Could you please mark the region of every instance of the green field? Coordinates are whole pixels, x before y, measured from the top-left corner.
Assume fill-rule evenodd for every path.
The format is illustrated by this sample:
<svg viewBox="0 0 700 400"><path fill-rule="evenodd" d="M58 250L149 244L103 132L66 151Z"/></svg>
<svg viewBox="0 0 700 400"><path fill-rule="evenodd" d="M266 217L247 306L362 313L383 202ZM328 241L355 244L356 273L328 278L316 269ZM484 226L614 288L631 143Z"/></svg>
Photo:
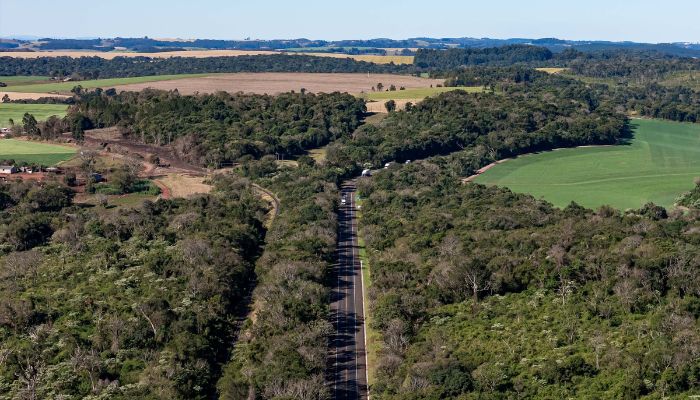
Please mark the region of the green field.
<svg viewBox="0 0 700 400"><path fill-rule="evenodd" d="M637 208L650 201L667 207L672 206L676 198L682 193L692 189L694 178L700 176L700 124L687 124L656 120L637 120L633 122L634 136L629 145L609 146L564 149L519 157L493 167L478 177L475 181L484 184L505 186L516 192L528 193L551 202L562 208L572 201L591 208L606 204L622 209Z"/></svg>
<svg viewBox="0 0 700 400"><path fill-rule="evenodd" d="M469 92L480 92L485 89L482 87L435 87L431 88L414 88L402 90L375 92L370 92L359 94L358 96L367 100L388 100L392 99L396 100L401 99L421 99L438 94L456 90L463 90Z"/></svg>
<svg viewBox="0 0 700 400"><path fill-rule="evenodd" d="M64 104L32 104L10 103L0 103L0 127L4 127L9 126L9 119L13 119L16 124L21 124L23 115L26 113L32 114L38 121L45 120L52 115L56 115L60 117L65 116L68 107Z"/></svg>
<svg viewBox="0 0 700 400"><path fill-rule="evenodd" d="M8 85L8 87L19 85L25 85L31 83L45 83L49 82L50 77L46 76L0 76L0 81ZM8 91L7 88L0 88L0 91Z"/></svg>
<svg viewBox="0 0 700 400"><path fill-rule="evenodd" d="M76 151L73 147L56 145L38 142L16 140L14 139L0 139L0 160L14 160L17 162L23 162L40 164L45 165L54 165L60 162L72 158Z"/></svg>
<svg viewBox="0 0 700 400"><path fill-rule="evenodd" d="M213 75L211 74L178 74L174 75L162 75L121 78L102 79L94 80L47 83L30 84L13 86L9 86L1 89L8 92L37 93L69 93L72 88L79 85L85 88L108 88L120 85L152 82L190 78Z"/></svg>

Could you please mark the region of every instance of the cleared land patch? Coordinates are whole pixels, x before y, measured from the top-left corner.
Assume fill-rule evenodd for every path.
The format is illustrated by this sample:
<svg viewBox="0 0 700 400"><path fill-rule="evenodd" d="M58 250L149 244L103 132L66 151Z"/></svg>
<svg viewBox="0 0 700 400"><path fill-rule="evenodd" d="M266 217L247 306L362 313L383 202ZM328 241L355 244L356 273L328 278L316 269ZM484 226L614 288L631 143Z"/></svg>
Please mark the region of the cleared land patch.
<svg viewBox="0 0 700 400"><path fill-rule="evenodd" d="M475 179L477 183L504 186L516 192L528 193L551 202L556 206L563 207L574 201L584 206L594 208L606 204L622 209L638 208L650 201L669 208L681 193L692 189L694 177L700 176L700 125L678 123L658 120L637 120L633 122L635 136L628 145L573 148L522 156L494 166Z"/></svg>
<svg viewBox="0 0 700 400"><path fill-rule="evenodd" d="M427 88L444 83L439 79L430 79L404 75L380 74L335 73L225 73L192 78L114 86L118 90L139 91L146 88L169 90L178 89L181 94L210 93L218 91L276 94L293 90L298 91L303 88L310 92L324 92L328 93L336 91L354 93L371 91L372 87L381 82L386 88L392 84L397 87L416 88Z"/></svg>
<svg viewBox="0 0 700 400"><path fill-rule="evenodd" d="M0 127L5 127L10 125L8 120L12 119L17 124L21 124L23 116L26 113L32 114L38 121L44 120L53 115L61 116L65 116L68 107L64 104L32 104L10 103L0 103Z"/></svg>
<svg viewBox="0 0 700 400"><path fill-rule="evenodd" d="M34 163L44 165L54 165L62 161L69 159L74 156L76 149L71 147L38 142L10 139L0 139L0 160L13 160L20 162Z"/></svg>
<svg viewBox="0 0 700 400"><path fill-rule="evenodd" d="M543 67L541 68L536 68L536 70L544 72L551 74L557 74L569 70L569 68L555 67Z"/></svg>

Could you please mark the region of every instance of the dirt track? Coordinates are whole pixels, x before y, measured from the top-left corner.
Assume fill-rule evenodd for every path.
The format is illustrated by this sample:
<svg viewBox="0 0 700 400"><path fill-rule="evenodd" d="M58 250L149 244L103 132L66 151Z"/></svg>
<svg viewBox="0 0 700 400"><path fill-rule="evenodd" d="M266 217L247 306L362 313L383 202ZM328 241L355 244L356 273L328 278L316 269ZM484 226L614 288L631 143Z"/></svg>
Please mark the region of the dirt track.
<svg viewBox="0 0 700 400"><path fill-rule="evenodd" d="M378 74L324 73L234 73L232 74L217 74L212 76L115 86L116 90L137 91L147 88L151 88L167 90L178 89L181 94L208 93L219 91L274 94L304 88L310 92L324 92L328 93L336 91L353 93L370 92L372 87L381 82L386 88L393 84L398 88L402 86L408 88L421 88L442 84L443 80L422 78L402 75Z"/></svg>

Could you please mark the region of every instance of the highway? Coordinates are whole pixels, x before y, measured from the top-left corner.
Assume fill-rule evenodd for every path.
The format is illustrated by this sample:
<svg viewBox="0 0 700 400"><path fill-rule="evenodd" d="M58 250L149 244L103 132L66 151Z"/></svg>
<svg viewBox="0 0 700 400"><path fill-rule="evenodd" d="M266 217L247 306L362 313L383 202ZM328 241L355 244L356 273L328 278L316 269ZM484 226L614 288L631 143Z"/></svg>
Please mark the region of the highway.
<svg viewBox="0 0 700 400"><path fill-rule="evenodd" d="M338 214L338 230L337 261L333 272L334 288L331 294L331 317L334 328L334 334L330 340L329 368L330 374L329 380L333 399L368 399L368 392L366 364L363 292L364 288L358 251L356 211L355 200L355 181L348 181L342 185L341 194L346 200L345 204L341 203Z"/></svg>

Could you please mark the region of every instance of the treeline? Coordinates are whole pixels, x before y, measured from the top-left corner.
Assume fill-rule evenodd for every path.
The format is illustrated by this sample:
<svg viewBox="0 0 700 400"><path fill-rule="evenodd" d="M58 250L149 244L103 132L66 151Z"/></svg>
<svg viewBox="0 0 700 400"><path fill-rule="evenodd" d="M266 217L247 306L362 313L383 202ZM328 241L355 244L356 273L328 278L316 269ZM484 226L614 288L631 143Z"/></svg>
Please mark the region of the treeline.
<svg viewBox="0 0 700 400"><path fill-rule="evenodd" d="M378 125L364 125L350 137L329 146L328 159L338 166L368 163L376 167L387 161L413 160L455 151L471 146L480 146L494 160L526 152L588 144L611 144L628 135L626 117L614 111L612 106L598 97L597 93L576 80L544 76L543 80L533 85L513 84L501 84L497 93L469 93L457 90L427 99L417 105L408 105L405 111L392 113Z"/></svg>
<svg viewBox="0 0 700 400"><path fill-rule="evenodd" d="M214 399L222 365L228 361L238 328L236 319L245 312L254 277L254 262L260 254L265 231L262 222L268 210L245 181L230 177L221 178L212 194L193 198L152 202L122 210L92 209L71 205L71 191L58 184L11 183L0 185L0 250L0 357L0 398L147 398Z"/></svg>
<svg viewBox="0 0 700 400"><path fill-rule="evenodd" d="M700 122L700 92L692 87L678 84L668 84L663 78L667 74L660 72L647 80L648 84L640 85L631 83L632 75L626 77L627 83L619 85L610 85L602 83L571 83L572 79L580 79L580 76L567 74L549 74L529 68L528 67L472 67L446 73L446 86L483 86L498 91L510 92L513 88L526 87L530 90L543 90L550 86L564 88L581 93L574 95L579 99L596 104L606 103L620 110L648 117L665 119L683 122Z"/></svg>
<svg viewBox="0 0 700 400"><path fill-rule="evenodd" d="M352 73L412 73L415 69L410 65L378 64L359 61L349 58L319 57L304 55L272 54L274 55L263 55L197 58L191 57L153 58L145 57L116 57L110 60L97 57L54 57L22 58L0 57L0 76L28 75L61 77L75 75L85 79L115 78L175 74L204 73L265 72Z"/></svg>
<svg viewBox="0 0 700 400"><path fill-rule="evenodd" d="M453 174L453 156L390 169L361 182L358 194L363 198L361 232L366 244L372 278L369 294L373 328L382 332L373 395L377 399L634 398L653 397L683 398L699 392L700 283L696 272L700 255L700 210L667 214L665 209L649 204L640 210L623 214L606 206L592 212L573 204L561 211L542 201L501 188L459 183L459 174Z"/></svg>
<svg viewBox="0 0 700 400"><path fill-rule="evenodd" d="M508 45L510 46L497 47L482 49L451 49L445 50L423 49L418 49L414 59L414 64L419 68L443 70L449 70L467 66L482 65L510 65L518 63L541 62L552 59L553 53L546 48L542 47L526 45Z"/></svg>
<svg viewBox="0 0 700 400"><path fill-rule="evenodd" d="M693 58L685 58L666 56L655 54L646 54L617 52L600 54L595 57L589 56L583 56L571 62L568 66L573 74L596 78L613 78L620 82L626 82L643 85L661 80L674 73L700 70L700 60Z"/></svg>
<svg viewBox="0 0 700 400"><path fill-rule="evenodd" d="M96 90L79 94L75 105L71 107L66 118L73 123L91 127L103 127L118 126L124 134L142 142L173 146L177 155L184 160L203 166L217 166L238 161L245 157L259 158L268 154L286 157L300 155L308 149L322 146L333 140L349 135L360 124L365 112L364 101L348 94L334 93L329 94L285 93L277 96L221 92L214 94L183 96L174 91L169 92L150 90L117 93L113 90Z"/></svg>

